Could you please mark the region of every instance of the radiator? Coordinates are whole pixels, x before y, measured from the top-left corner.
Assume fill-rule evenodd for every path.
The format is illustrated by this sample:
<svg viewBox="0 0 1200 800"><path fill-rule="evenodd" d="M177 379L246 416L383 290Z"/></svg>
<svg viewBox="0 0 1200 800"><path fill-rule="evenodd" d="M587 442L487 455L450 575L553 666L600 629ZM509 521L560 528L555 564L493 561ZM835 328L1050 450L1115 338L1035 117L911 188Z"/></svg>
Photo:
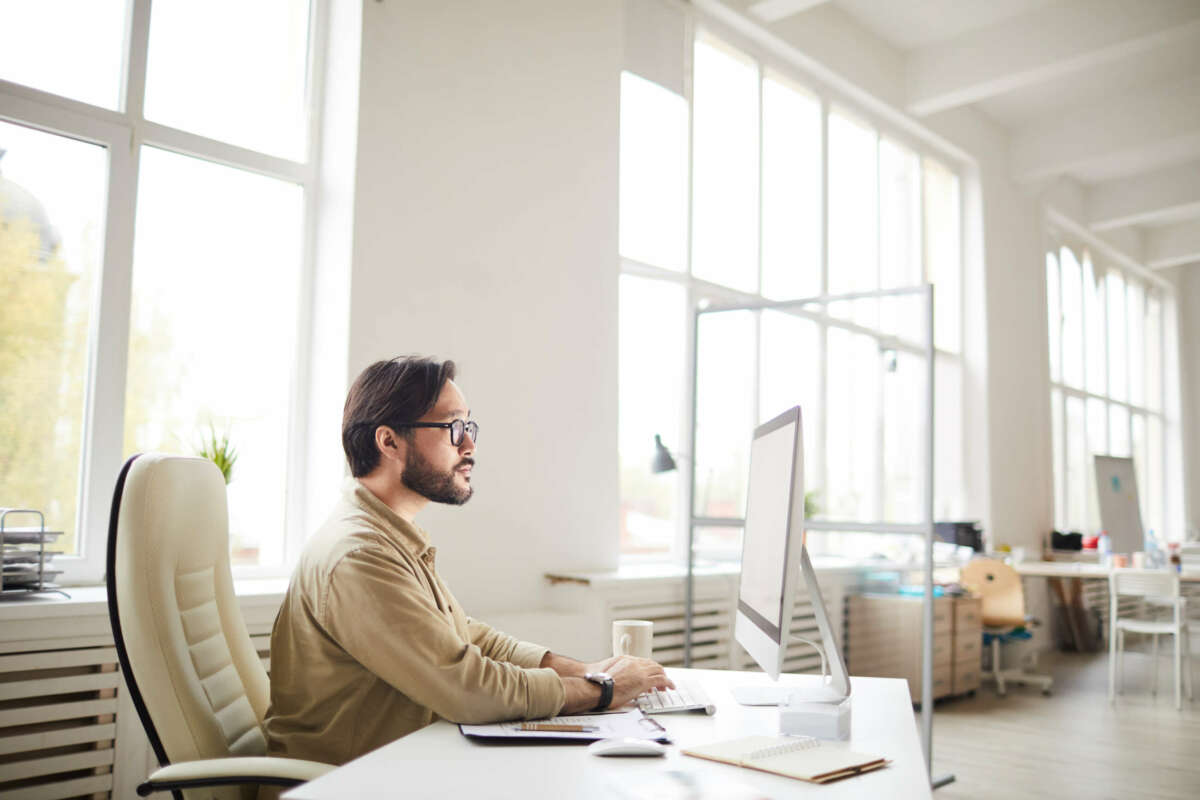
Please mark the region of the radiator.
<svg viewBox="0 0 1200 800"><path fill-rule="evenodd" d="M562 652L578 652L590 660L611 653L611 622L620 619L645 619L654 622L652 657L666 666L683 666L685 619L683 581L677 577L590 580L582 577L561 581L547 589L550 602L559 617L566 611L572 614L578 634ZM756 669L754 660L734 639L734 620L739 576L735 574L697 576L694 586L692 645L692 667L712 669ZM835 637L842 637L843 609L846 587L840 575L820 575L821 590ZM796 598L790 632L828 646L821 639L810 598L805 590ZM821 657L809 645L794 640L788 644L783 669L787 672L820 672ZM521 637L555 646L553 642L540 638L536 624L528 624L519 631Z"/></svg>
<svg viewBox="0 0 1200 800"><path fill-rule="evenodd" d="M7 800L53 800L82 796L109 798L113 783L114 747L116 735L117 694L120 683L115 647L92 647L76 649L30 652L0 656L0 795Z"/></svg>

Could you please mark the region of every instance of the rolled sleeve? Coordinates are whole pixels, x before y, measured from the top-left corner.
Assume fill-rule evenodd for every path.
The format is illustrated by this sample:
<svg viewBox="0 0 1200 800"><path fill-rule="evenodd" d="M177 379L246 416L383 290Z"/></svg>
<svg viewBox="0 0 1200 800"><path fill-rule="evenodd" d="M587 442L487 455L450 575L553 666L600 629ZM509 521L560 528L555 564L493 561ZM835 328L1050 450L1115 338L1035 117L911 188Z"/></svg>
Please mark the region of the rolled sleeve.
<svg viewBox="0 0 1200 800"><path fill-rule="evenodd" d="M566 699L561 681L553 669L534 669L546 651L485 627L479 634L487 648L462 638L409 565L384 550L368 547L346 554L332 571L322 622L326 630L348 654L381 679L416 702L451 722L479 723L543 717L558 713ZM507 659L492 657L488 653L508 655Z"/></svg>
<svg viewBox="0 0 1200 800"><path fill-rule="evenodd" d="M479 646L484 655L491 658L512 663L525 668L538 668L549 649L543 646L519 640L495 629L483 622L469 617L468 624L472 642Z"/></svg>

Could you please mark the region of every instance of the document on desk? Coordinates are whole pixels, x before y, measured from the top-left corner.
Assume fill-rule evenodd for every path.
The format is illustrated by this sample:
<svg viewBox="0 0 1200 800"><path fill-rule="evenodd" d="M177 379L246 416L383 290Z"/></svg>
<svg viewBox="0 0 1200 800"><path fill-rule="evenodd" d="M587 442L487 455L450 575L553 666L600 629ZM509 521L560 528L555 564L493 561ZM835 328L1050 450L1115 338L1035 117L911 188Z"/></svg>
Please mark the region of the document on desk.
<svg viewBox="0 0 1200 800"><path fill-rule="evenodd" d="M465 736L478 739L516 741L575 740L581 742L589 742L602 739L623 737L647 739L669 743L666 730L657 720L647 716L638 708L622 712L551 717L543 720L505 722L481 725L459 724L460 730Z"/></svg>

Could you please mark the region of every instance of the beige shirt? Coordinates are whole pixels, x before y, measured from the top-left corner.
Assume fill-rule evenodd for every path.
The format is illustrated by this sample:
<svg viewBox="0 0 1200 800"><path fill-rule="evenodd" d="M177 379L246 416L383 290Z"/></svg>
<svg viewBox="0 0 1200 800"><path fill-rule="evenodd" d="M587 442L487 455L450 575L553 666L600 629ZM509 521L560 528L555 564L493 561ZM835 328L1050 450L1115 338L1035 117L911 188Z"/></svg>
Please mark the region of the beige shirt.
<svg viewBox="0 0 1200 800"><path fill-rule="evenodd" d="M359 482L348 478L342 500L306 546L276 620L271 637L271 702L264 722L270 754L342 764L442 718L453 722L478 723L556 715L566 700L561 680L552 669L537 668L547 648L522 642L467 616L434 568L436 550L425 531L399 517Z"/></svg>

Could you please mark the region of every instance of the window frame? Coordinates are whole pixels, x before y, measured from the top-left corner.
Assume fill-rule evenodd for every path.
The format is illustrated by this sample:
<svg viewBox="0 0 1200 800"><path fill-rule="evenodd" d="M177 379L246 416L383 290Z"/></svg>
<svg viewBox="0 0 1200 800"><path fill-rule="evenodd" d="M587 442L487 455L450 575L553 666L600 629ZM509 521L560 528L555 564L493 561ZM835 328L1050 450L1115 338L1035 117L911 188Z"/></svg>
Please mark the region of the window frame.
<svg viewBox="0 0 1200 800"><path fill-rule="evenodd" d="M821 150L820 179L821 231L819 251L821 295L829 290L829 117L834 109L873 129L877 156L884 138L916 154L919 210L920 264L922 275L928 279L925 227L925 159L932 158L958 177L958 280L956 301L961 321L964 303L966 251L964 174L967 165L964 155L931 136L927 139L876 112L867 97L856 97L818 75L808 74L776 53L758 45L695 8L685 18L684 98L688 114L687 158L686 263L682 272L636 261L618 253L619 273L684 285L689 311L703 300L734 304L770 301L763 296L762 219L763 81L770 75L812 95L820 106ZM696 42L706 38L735 49L755 63L758 81L758 214L756 291L751 294L693 276L694 56ZM697 316L689 312L686 321L684 386L675 446L689 458L694 452L695 409L689 399L697 367ZM667 553L619 553L621 563L669 562L684 563L687 554L689 504L694 502L686 468L680 467L677 489L675 536ZM830 316L826 307L820 314L801 314L818 324L820 396L828 403L828 332L831 326L859 333L865 331L851 320ZM822 477L820 485L827 485L826 424L825 416L810 447L815 450L813 464ZM957 352L935 347L935 362L963 368L963 332L960 326ZM697 516L697 527L741 527L745 521L738 519L718 520ZM883 426L877 433L879 452L879 493L884 492ZM755 360L761 358L761 315L755 315ZM899 348L925 357L922 343L903 341ZM753 388L755 416L759 415L759 380ZM877 165L876 221L880 214L879 170ZM880 331L869 332L878 339L897 339ZM876 238L883 236L877 223ZM880 269L878 252L876 270Z"/></svg>
<svg viewBox="0 0 1200 800"><path fill-rule="evenodd" d="M330 0L310 0L306 93L306 144L304 160L296 161L255 151L145 119L144 108L152 0L128 0L125 11L123 67L117 111L0 79L0 120L104 147L107 155L108 185L103 221L104 236L87 348L80 473L76 519L78 554L57 556L54 563L64 570L59 582L66 586L93 583L103 580L112 491L123 461L124 413L131 303L134 236L140 156L144 145L300 185L304 195L302 228L300 293L291 382L283 563L233 567L237 578L286 576L302 546L305 534L307 463L306 411L309 403L312 316L321 129Z"/></svg>
<svg viewBox="0 0 1200 800"><path fill-rule="evenodd" d="M1141 265L1121 257L1100 243L1075 234L1058 214L1048 213L1044 230L1043 263L1050 255L1054 256L1058 307L1052 310L1048 291L1046 301L1048 326L1054 318L1060 327L1057 337L1048 336L1048 351L1057 342L1059 371L1057 381L1051 369L1047 372L1050 395L1053 522L1056 530L1092 533L1089 502L1084 503L1082 520L1071 519L1067 465L1071 457L1068 400L1075 397L1083 406L1079 439L1085 449L1084 490L1094 481L1091 443L1094 437L1087 407L1096 402L1103 404L1105 454L1113 452L1112 407L1125 409L1128 455L1135 458L1134 419L1140 416L1145 421L1144 442L1149 457L1150 420L1155 417L1159 424L1159 474L1163 477L1160 537L1172 529L1171 520L1181 516L1175 506L1182 506L1182 497L1176 497L1171 478L1172 455L1169 443L1175 427L1171 413L1170 376L1168 306L1177 303L1174 287ZM1095 289L1086 285L1085 259L1091 260L1094 281L1105 286L1104 302L1097 306L1104 335L1104 392L1095 392L1089 385L1089 306L1083 293L1080 300L1082 342L1080 347L1081 387L1070 386L1065 380L1066 366L1063 336L1063 273L1061 252L1069 249L1080 266L1082 292ZM1160 368L1157 376L1159 409L1150 408L1150 376L1146 376L1142 405L1132 402L1130 359L1130 322L1128 311L1130 278L1142 285L1143 323L1143 345L1148 349L1149 341L1144 323L1151 299L1156 294L1159 304L1158 347ZM1110 347L1108 276L1113 273L1121 275L1125 289L1125 400L1112 396L1109 353ZM1138 476L1139 499L1145 509L1150 498L1145 494L1147 474ZM1056 409L1054 399L1056 392L1061 399ZM1147 530L1152 520L1142 520Z"/></svg>

